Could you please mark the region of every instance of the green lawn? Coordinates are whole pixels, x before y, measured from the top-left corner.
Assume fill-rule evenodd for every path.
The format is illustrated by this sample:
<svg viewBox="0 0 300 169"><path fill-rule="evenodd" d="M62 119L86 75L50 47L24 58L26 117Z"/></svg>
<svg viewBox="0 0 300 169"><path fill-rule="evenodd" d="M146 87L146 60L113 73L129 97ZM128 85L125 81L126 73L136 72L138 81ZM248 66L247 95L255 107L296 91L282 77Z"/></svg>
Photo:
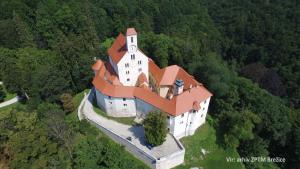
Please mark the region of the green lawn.
<svg viewBox="0 0 300 169"><path fill-rule="evenodd" d="M94 105L93 107L95 112L102 116L107 118L118 122L121 123L128 125L135 125L134 118L135 117L113 117L109 116L99 108L98 107Z"/></svg>
<svg viewBox="0 0 300 169"><path fill-rule="evenodd" d="M245 169L244 165L241 163L231 163L226 161L226 157L235 157L233 158L240 157L236 150L225 150L216 144L216 131L208 122L202 126L197 130L193 136L186 137L180 140L183 144L186 150L185 157L185 163L175 168L179 169L188 169L192 167L203 167L203 169ZM210 152L201 158L201 148L205 149Z"/></svg>

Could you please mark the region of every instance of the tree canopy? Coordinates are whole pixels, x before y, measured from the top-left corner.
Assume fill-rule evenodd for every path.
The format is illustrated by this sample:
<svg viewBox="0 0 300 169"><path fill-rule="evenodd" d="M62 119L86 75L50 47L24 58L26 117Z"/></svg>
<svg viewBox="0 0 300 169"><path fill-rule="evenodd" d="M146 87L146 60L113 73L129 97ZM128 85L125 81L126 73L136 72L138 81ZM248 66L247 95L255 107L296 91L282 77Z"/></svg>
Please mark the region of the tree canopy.
<svg viewBox="0 0 300 169"><path fill-rule="evenodd" d="M165 141L167 133L167 118L166 113L162 112L150 112L146 117L146 118L143 123L145 131L145 136L149 144L156 146L160 145Z"/></svg>

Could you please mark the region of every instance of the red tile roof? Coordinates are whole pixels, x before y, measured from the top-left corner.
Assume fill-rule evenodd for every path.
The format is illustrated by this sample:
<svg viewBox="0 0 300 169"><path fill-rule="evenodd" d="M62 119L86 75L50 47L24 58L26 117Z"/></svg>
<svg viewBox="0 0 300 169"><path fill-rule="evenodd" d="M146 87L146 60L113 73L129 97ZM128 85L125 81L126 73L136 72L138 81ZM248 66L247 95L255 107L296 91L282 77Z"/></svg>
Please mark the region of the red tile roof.
<svg viewBox="0 0 300 169"><path fill-rule="evenodd" d="M191 88L189 87L194 87L198 85L202 85L202 84L195 80L193 76L189 75L185 70L180 67L176 65L169 66L163 69L161 69L152 61L154 60L149 59L149 70L151 74L154 78L158 86L172 86L174 83L176 79L182 79L184 82L184 88L185 90Z"/></svg>
<svg viewBox="0 0 300 169"><path fill-rule="evenodd" d="M92 69L95 70L99 70L100 68L103 64L103 63L101 60L97 60L95 64L93 64Z"/></svg>
<svg viewBox="0 0 300 169"><path fill-rule="evenodd" d="M194 101L193 104L193 109L198 111L199 109L200 111L200 103L198 101Z"/></svg>
<svg viewBox="0 0 300 169"><path fill-rule="evenodd" d="M203 101L212 96L212 94L204 87L199 83L200 85L184 91L179 95L175 96L171 99L167 99L160 96L156 93L152 91L145 87L124 86L119 82L118 84L114 84L109 81L107 77L111 77L112 76L116 78L116 81L120 81L118 79L110 69L110 63L105 63L98 72L94 78L92 84L93 82L94 87L102 93L106 95L114 97L127 98L137 98L142 100L167 113L171 115L176 116L188 111L194 109L195 105L195 101L199 102L199 103ZM157 65L152 65L152 68L157 68L159 69ZM154 64L150 59L149 65ZM153 71L149 73L154 73Z"/></svg>
<svg viewBox="0 0 300 169"><path fill-rule="evenodd" d="M137 33L135 29L136 28L128 28L126 32L126 36L135 35L137 35Z"/></svg>
<svg viewBox="0 0 300 169"><path fill-rule="evenodd" d="M114 62L115 63L117 64L122 58L125 54L127 50L126 47L126 39L125 37L121 32L115 40L112 46L108 50L109 57L111 57L111 58Z"/></svg>
<svg viewBox="0 0 300 169"><path fill-rule="evenodd" d="M144 82L148 83L148 81L146 75L143 73L141 73L138 78L138 81L139 85L143 84Z"/></svg>

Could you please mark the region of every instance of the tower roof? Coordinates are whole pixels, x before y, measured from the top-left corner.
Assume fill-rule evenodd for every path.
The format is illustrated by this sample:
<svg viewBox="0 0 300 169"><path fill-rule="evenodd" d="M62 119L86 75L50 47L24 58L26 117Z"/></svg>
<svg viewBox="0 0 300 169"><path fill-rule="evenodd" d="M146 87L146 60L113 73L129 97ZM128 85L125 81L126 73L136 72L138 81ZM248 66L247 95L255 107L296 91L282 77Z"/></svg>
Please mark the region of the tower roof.
<svg viewBox="0 0 300 169"><path fill-rule="evenodd" d="M126 32L126 36L137 35L137 33L135 29L136 28L128 28Z"/></svg>

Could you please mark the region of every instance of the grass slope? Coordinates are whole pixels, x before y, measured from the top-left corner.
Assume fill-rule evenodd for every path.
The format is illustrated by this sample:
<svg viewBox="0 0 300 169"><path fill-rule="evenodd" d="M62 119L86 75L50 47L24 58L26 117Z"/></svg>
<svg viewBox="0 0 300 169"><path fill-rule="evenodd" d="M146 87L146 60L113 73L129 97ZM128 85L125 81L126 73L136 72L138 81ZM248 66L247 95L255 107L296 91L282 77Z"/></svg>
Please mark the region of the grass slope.
<svg viewBox="0 0 300 169"><path fill-rule="evenodd" d="M185 163L175 168L178 169L188 169L192 167L203 167L203 169L245 169L244 165L241 163L226 162L226 157L231 157L235 158L240 157L236 150L230 149L232 150L225 150L216 144L216 131L210 124L206 123L198 129L193 136L186 137L180 140L184 146L186 150L185 159ZM204 156L202 156L201 150L202 148L210 152Z"/></svg>

